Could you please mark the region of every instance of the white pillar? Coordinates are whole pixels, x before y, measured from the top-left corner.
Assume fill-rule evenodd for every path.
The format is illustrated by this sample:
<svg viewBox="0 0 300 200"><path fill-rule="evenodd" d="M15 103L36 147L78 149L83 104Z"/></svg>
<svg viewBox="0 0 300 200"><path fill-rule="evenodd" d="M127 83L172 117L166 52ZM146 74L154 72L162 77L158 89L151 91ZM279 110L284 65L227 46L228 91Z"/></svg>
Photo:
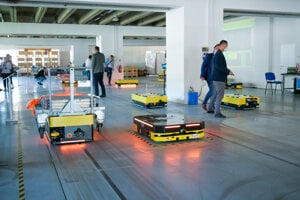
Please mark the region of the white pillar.
<svg viewBox="0 0 300 200"><path fill-rule="evenodd" d="M174 101L183 102L184 100L185 89L184 71L184 57L185 53L184 48L184 8L177 8L179 9L174 9L166 13L166 46L167 51L166 54L167 70L166 89L168 98L170 101Z"/></svg>
<svg viewBox="0 0 300 200"><path fill-rule="evenodd" d="M208 6L207 1L193 1L193 3L188 3L184 7L171 10L167 12L166 30L167 48L167 95L169 100L182 103L187 103L187 94L191 86L198 92L200 88L200 68L202 61L202 47L208 46Z"/></svg>
<svg viewBox="0 0 300 200"><path fill-rule="evenodd" d="M70 61L73 65L74 63L74 45L71 45L70 48Z"/></svg>
<svg viewBox="0 0 300 200"><path fill-rule="evenodd" d="M96 42L95 46L99 46L100 50L101 53L103 51L102 44L102 39L101 35L97 35L99 36L96 36Z"/></svg>

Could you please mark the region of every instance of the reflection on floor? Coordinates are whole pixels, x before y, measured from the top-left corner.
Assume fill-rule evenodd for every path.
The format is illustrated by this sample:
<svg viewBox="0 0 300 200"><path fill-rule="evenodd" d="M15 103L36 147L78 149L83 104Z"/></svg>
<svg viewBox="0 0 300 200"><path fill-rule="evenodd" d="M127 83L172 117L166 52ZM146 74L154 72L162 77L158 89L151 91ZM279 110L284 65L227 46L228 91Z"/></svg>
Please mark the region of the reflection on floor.
<svg viewBox="0 0 300 200"><path fill-rule="evenodd" d="M156 78L142 78L138 87L131 89L123 89L107 86L107 97L102 99L100 103L106 106L106 118L101 134L96 133L94 142L83 144L77 144L56 146L50 145L46 139L41 140L30 112L24 108L28 100L47 93L47 82L42 86L38 86L31 77L19 77L13 90L13 99L14 117L19 122L15 124L7 124L6 120L8 116L7 97L2 90L0 94L0 200L18 199L20 190L19 185L20 177L19 173L23 168L25 199L128 199L232 199L300 199L300 133L299 129L300 115L300 96L289 94L282 96L278 93L274 95L269 94L265 96L263 90L243 88L242 93L256 95L261 97L262 102L259 109L242 111L223 108L223 113L228 116L225 120L217 119L203 111L200 106L191 106L173 103L169 103L167 107L159 109L146 109L132 103L130 97L131 93L140 92L162 92L162 83L157 82ZM177 113L206 121L206 139L187 142L180 142L172 144L151 144L132 134L132 116L158 113ZM60 92L64 90L58 82L54 81L53 91ZM87 92L88 88L79 88L79 92ZM20 152L23 164L20 170ZM21 142L22 149L18 148ZM227 91L231 93L237 91Z"/></svg>

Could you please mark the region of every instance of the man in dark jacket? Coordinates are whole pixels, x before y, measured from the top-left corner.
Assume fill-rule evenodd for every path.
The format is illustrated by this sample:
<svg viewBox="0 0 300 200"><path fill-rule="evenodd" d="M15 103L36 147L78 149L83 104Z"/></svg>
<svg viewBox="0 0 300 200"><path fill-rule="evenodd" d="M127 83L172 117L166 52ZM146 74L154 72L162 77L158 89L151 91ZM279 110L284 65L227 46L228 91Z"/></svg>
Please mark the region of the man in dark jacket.
<svg viewBox="0 0 300 200"><path fill-rule="evenodd" d="M35 78L37 82L39 85L44 85L41 83L45 80L46 80L45 72L46 68L47 67L43 67L43 68L39 70L37 74L36 73Z"/></svg>
<svg viewBox="0 0 300 200"><path fill-rule="evenodd" d="M98 46L97 45L94 49L95 52L92 57L92 67L94 82L95 95L98 96L99 96L99 87L98 84L100 84L102 93L100 96L101 97L106 97L106 93L105 88L103 81L104 68L105 58L104 54L99 52L100 51Z"/></svg>
<svg viewBox="0 0 300 200"><path fill-rule="evenodd" d="M208 113L214 113L216 117L221 118L225 118L227 117L223 115L220 110L221 102L224 96L225 82L226 84L227 79L227 75L235 75L227 68L227 64L225 58L223 54L224 50L227 48L228 44L229 43L225 40L221 40L219 49L215 54L213 60L213 65L212 78L214 87L214 91L208 108Z"/></svg>
<svg viewBox="0 0 300 200"><path fill-rule="evenodd" d="M200 79L202 80L206 80L209 90L206 95L202 103L202 108L205 110L207 110L207 103L208 101L211 97L213 93L213 85L212 76L213 62L213 58L215 53L218 49L220 45L218 44L216 45L215 45L213 53L209 53L205 55L201 68L201 72Z"/></svg>

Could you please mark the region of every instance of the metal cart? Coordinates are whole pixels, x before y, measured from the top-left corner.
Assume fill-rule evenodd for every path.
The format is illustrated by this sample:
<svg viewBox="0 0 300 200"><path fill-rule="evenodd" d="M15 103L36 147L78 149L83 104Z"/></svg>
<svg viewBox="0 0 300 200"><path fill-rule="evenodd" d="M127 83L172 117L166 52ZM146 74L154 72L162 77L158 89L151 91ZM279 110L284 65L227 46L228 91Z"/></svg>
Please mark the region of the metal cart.
<svg viewBox="0 0 300 200"><path fill-rule="evenodd" d="M99 131L103 125L105 114L105 107L98 106L97 99L93 94L92 79L92 75L90 81L86 80L85 81L90 83L90 94L80 94L75 92L74 88L75 78L75 74L83 74L81 73L75 73L75 71L89 70L85 68L70 68L70 89L69 93L61 94L52 94L51 73L51 69L48 69L49 85L49 95L37 99L33 99L28 103L27 108L31 109L34 116L35 116L40 135L46 135L50 142L54 144L75 143L87 142L93 140L95 130ZM75 80L79 80L77 76Z"/></svg>

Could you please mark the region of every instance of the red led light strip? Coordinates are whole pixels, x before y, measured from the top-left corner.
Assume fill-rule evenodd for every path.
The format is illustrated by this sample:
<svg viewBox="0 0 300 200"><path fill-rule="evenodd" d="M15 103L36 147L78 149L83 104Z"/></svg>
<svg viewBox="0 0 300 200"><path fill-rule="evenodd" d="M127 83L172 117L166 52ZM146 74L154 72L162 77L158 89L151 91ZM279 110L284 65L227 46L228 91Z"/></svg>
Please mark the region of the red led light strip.
<svg viewBox="0 0 300 200"><path fill-rule="evenodd" d="M165 129L178 128L182 127L179 125L172 125L170 126L166 126Z"/></svg>
<svg viewBox="0 0 300 200"><path fill-rule="evenodd" d="M200 126L202 124L198 123L196 124L187 124L186 127L191 127Z"/></svg>
<svg viewBox="0 0 300 200"><path fill-rule="evenodd" d="M72 143L76 143L85 142L85 140L76 140L72 141L65 141L59 142L62 144Z"/></svg>
<svg viewBox="0 0 300 200"><path fill-rule="evenodd" d="M143 121L136 118L134 120L138 122L142 123L148 126L153 127L153 125Z"/></svg>

